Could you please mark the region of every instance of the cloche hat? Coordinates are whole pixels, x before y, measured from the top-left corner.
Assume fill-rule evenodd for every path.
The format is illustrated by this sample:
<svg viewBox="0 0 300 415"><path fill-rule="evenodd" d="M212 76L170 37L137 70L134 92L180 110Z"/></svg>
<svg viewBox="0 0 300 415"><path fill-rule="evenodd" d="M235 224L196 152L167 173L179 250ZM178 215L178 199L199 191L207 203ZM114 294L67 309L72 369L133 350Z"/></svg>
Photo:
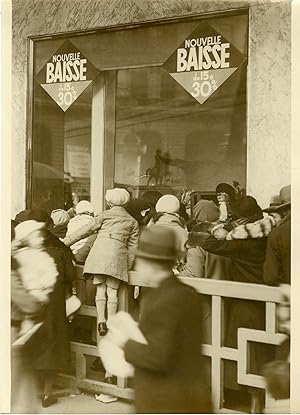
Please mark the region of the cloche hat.
<svg viewBox="0 0 300 415"><path fill-rule="evenodd" d="M238 217L243 218L249 218L253 217L257 215L263 217L262 211L255 198L251 196L244 196L244 197L235 202L232 206L232 213Z"/></svg>
<svg viewBox="0 0 300 415"><path fill-rule="evenodd" d="M236 193L234 188L230 185L226 183L219 183L216 187L216 193L226 193L229 197L231 199L235 199L236 197Z"/></svg>

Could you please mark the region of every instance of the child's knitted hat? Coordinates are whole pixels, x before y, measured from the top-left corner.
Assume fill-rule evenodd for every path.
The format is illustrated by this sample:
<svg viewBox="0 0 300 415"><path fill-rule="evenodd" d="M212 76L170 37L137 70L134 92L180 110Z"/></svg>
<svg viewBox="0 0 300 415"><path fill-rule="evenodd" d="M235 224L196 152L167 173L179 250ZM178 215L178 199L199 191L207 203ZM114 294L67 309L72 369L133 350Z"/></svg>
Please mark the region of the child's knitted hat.
<svg viewBox="0 0 300 415"><path fill-rule="evenodd" d="M178 213L178 212L180 208L180 203L178 199L178 198L173 195L167 194L169 195L164 195L157 201L155 209L157 213Z"/></svg>
<svg viewBox="0 0 300 415"><path fill-rule="evenodd" d="M126 205L129 201L130 199L130 195L128 191L126 189L122 188L113 188L115 189L110 189L106 191L105 200L106 198L107 203L108 203L115 206L122 206Z"/></svg>
<svg viewBox="0 0 300 415"><path fill-rule="evenodd" d="M94 208L91 202L90 202L86 200L82 200L80 201L79 201L75 208L75 211L77 215L84 213L94 214Z"/></svg>

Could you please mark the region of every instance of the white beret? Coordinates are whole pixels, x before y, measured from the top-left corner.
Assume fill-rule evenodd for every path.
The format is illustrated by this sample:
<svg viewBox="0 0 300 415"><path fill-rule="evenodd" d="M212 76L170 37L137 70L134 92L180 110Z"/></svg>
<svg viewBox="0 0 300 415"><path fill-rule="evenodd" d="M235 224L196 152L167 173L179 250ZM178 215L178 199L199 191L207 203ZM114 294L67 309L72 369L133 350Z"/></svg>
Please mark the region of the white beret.
<svg viewBox="0 0 300 415"><path fill-rule="evenodd" d="M128 203L130 199L130 195L128 191L126 189L122 188L113 188L115 189L110 189L106 191L105 200L109 203L116 206L122 206Z"/></svg>
<svg viewBox="0 0 300 415"><path fill-rule="evenodd" d="M70 219L68 212L62 209L56 209L51 212L51 217L55 226L60 225L66 225L69 223Z"/></svg>
<svg viewBox="0 0 300 415"><path fill-rule="evenodd" d="M79 201L75 208L76 215L77 214L79 214L87 212L92 214L93 212L94 214L94 209L92 203L88 201L84 200L80 200L82 201Z"/></svg>
<svg viewBox="0 0 300 415"><path fill-rule="evenodd" d="M155 209L157 213L178 213L178 212L180 208L180 203L177 197L176 197L172 195L162 195L158 201L157 201Z"/></svg>
<svg viewBox="0 0 300 415"><path fill-rule="evenodd" d="M23 240L24 239L31 233L37 230L38 230L42 229L45 225L45 223L36 221L34 220L28 220L23 222L16 226L15 231L15 239L19 240Z"/></svg>

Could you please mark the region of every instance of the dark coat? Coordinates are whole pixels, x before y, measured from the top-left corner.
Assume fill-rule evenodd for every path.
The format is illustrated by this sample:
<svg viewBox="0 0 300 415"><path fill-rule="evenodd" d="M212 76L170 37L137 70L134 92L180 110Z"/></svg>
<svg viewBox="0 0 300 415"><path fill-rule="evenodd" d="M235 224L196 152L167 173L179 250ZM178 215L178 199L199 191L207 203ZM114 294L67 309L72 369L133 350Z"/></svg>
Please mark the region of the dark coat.
<svg viewBox="0 0 300 415"><path fill-rule="evenodd" d="M206 413L211 411L208 383L203 367L203 358L201 353L202 335L202 317L201 296L193 289L185 285L172 275L164 281L159 287L146 292L142 302L139 326L149 344L144 345L131 340L127 342L124 349L126 360L135 366L135 396L136 412L141 413Z"/></svg>
<svg viewBox="0 0 300 415"><path fill-rule="evenodd" d="M49 232L48 233L45 242L45 248L47 252L54 260L56 264L58 272L57 281L53 291L50 295L50 299L45 318L44 324L31 341L30 347L32 351L33 361L33 365L35 369L44 370L53 370L61 372L68 368L70 353L69 347L68 328L66 318L65 302L67 293L71 294L72 281L76 278L75 271L72 261L72 254L70 248L66 247L59 239Z"/></svg>
<svg viewBox="0 0 300 415"><path fill-rule="evenodd" d="M232 258L232 280L237 281L250 283L263 284L263 266L265 258L267 238L235 240L218 240L211 236L201 239L201 247L210 252ZM235 348L237 348L237 331L239 327L263 330L265 329L265 317L264 304L260 302L243 300L230 300L226 302L228 309L228 316L225 337L225 346ZM263 364L272 359L272 355L265 345L261 344L257 347L251 344L250 349L250 372L258 375L261 371ZM225 386L233 389L240 388L237 384L235 363L226 360L225 365Z"/></svg>
<svg viewBox="0 0 300 415"><path fill-rule="evenodd" d="M206 236L201 239L199 244L202 248L209 252L219 255L232 258L232 273L231 280L236 281L252 283L263 283L263 266L265 259L267 238L248 239L238 240L218 240L211 236ZM197 241L196 236L193 241Z"/></svg>
<svg viewBox="0 0 300 415"><path fill-rule="evenodd" d="M264 266L264 280L267 285L277 286L284 283L286 284L290 284L291 252L291 216L289 215L281 221L278 227L271 231L268 238L266 258Z"/></svg>

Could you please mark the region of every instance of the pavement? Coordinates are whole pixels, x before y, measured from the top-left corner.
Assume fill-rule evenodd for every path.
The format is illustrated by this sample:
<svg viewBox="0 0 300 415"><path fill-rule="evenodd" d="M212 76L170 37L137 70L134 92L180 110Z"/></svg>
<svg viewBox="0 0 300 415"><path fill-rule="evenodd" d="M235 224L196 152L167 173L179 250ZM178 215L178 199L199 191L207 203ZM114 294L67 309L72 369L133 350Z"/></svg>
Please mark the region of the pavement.
<svg viewBox="0 0 300 415"><path fill-rule="evenodd" d="M127 401L119 399L118 401L110 403L105 404L100 402L96 400L94 395L86 393L78 395L70 396L58 398L58 402L55 404L47 408L42 407L38 408L38 413L43 414L102 414L129 414L134 413L134 408L133 404Z"/></svg>

